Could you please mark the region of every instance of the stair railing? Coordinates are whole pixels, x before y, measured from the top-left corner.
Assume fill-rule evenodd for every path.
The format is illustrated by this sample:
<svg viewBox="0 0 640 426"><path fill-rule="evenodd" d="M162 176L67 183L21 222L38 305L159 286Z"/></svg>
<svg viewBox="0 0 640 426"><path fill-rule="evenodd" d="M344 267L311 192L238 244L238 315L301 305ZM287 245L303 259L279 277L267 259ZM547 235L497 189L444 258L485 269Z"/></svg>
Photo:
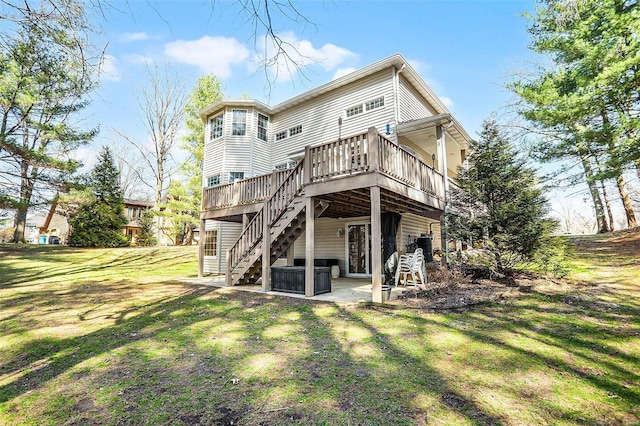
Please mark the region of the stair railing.
<svg viewBox="0 0 640 426"><path fill-rule="evenodd" d="M304 186L302 170L304 160L297 165L269 198L265 202L265 206L262 210L258 211L242 232L236 242L227 252L227 271L228 277L238 265L257 245L263 236L264 220L271 226L282 216L290 204ZM264 216L266 211L266 219Z"/></svg>

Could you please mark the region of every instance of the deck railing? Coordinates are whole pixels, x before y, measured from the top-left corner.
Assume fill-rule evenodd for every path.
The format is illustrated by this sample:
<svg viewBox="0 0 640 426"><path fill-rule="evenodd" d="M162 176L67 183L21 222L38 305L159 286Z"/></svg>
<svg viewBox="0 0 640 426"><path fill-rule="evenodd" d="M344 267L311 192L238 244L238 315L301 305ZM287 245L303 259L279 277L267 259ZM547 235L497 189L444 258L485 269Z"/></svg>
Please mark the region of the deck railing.
<svg viewBox="0 0 640 426"><path fill-rule="evenodd" d="M281 180L280 185L276 188L274 192L267 200L261 210L257 212L240 235L234 246L230 248L227 254L227 270L232 271L240 262L260 241L263 236L265 215L267 223L270 226L276 222L284 212L303 187L303 182L302 163L299 163L294 169L285 171L286 173L278 173L276 180Z"/></svg>
<svg viewBox="0 0 640 426"><path fill-rule="evenodd" d="M444 184L443 175L430 166L418 159L415 155L376 132L370 132L323 144L305 147L304 170L300 170L300 179L305 176L304 183L314 183L345 176L369 172L380 172L404 184L440 199L444 199ZM204 190L203 206L205 210L223 208L265 201L271 194L271 189L280 187L289 175L290 169L238 181L233 183ZM281 206L273 207L278 210Z"/></svg>
<svg viewBox="0 0 640 426"><path fill-rule="evenodd" d="M275 189L279 187L291 170L279 170L268 174L235 181L235 182L204 189L203 196L203 205L206 210L210 208L223 208L260 202L268 198Z"/></svg>

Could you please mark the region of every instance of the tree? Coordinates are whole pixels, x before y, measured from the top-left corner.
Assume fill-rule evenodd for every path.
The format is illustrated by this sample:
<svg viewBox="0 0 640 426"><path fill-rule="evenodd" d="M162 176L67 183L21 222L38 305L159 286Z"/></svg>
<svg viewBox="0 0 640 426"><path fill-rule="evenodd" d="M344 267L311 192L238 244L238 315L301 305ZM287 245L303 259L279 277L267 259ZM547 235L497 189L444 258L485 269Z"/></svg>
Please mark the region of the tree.
<svg viewBox="0 0 640 426"><path fill-rule="evenodd" d="M72 34L73 30L66 27L67 20L51 11L46 32L29 19L18 23L17 37L6 39L0 50L0 170L0 196L3 205L16 210L14 242L23 242L27 212L34 205L48 202L58 190L64 190L71 175L80 164L72 158L73 151L93 138L97 134L97 129L79 130L71 121L75 115L86 106L85 95L94 88L93 76L72 52L83 48Z"/></svg>
<svg viewBox="0 0 640 426"><path fill-rule="evenodd" d="M551 233L554 223L545 217L549 210L547 201L543 196L533 169L527 166L525 160L519 157L512 143L500 130L494 119L484 121L479 140L471 142L467 168L460 167L458 174L458 187L452 189L452 194L446 219L447 231L452 238L473 243L481 241L483 245L492 255L497 271L505 272L513 267L513 259L529 261Z"/></svg>
<svg viewBox="0 0 640 426"><path fill-rule="evenodd" d="M640 10L636 1L608 0L544 0L531 21L532 49L549 57L551 65L540 67L531 79L517 81L510 86L525 103L519 111L540 129L554 134L553 141L561 141L555 151L560 156L567 155L565 148L581 147L577 155L587 159L585 167L592 161L601 165L593 177L585 176L588 183L609 179L614 180L626 214L628 226L638 225L622 173L627 169L634 166L640 174L640 111L637 106L640 100L640 41L637 36L640 30ZM600 231L604 230L602 208L596 204ZM567 141L578 141L575 146L563 144Z"/></svg>
<svg viewBox="0 0 640 426"><path fill-rule="evenodd" d="M214 76L203 76L198 79L194 88L190 94L185 109L185 125L187 132L183 139L182 148L187 151L188 156L179 168L185 177L185 182L173 181L169 187L167 201L163 214L170 217L174 225L172 236L181 240L183 244L188 245L193 241L193 227L199 226L199 216L201 205L203 178L204 147L205 139L205 126L198 113L212 103L221 100L223 96L220 81Z"/></svg>
<svg viewBox="0 0 640 426"><path fill-rule="evenodd" d="M127 222L124 212L124 201L119 183L118 171L109 148L104 146L99 156L98 162L92 171L89 178L89 187L93 196L91 202L81 205L70 217L71 230L68 240L68 245L80 247L120 247L129 245L129 238L123 234L123 228Z"/></svg>
<svg viewBox="0 0 640 426"><path fill-rule="evenodd" d="M157 240L154 235L154 212L151 210L144 210L138 220L138 224L140 228L137 237L137 245L144 247L153 246L157 245Z"/></svg>
<svg viewBox="0 0 640 426"><path fill-rule="evenodd" d="M150 147L145 143L137 142L119 132L128 142L138 150L149 172L153 175L154 181L153 187L155 205L155 209L158 210L164 194L168 186L169 179L172 172L168 167L184 115L186 100L184 84L177 74L173 73L167 64L162 70L158 65L153 64L146 68L148 80L148 85L142 89L142 93L139 99L139 103L143 116L142 121L151 141Z"/></svg>

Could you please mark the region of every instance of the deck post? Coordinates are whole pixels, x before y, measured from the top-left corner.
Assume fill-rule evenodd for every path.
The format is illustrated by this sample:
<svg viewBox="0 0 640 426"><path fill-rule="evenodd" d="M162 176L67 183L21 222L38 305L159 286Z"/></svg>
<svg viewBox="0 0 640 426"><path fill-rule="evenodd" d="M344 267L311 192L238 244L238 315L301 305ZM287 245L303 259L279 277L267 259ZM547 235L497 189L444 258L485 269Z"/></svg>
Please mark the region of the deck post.
<svg viewBox="0 0 640 426"><path fill-rule="evenodd" d="M286 254L287 262L287 266L294 266L294 243L292 243L290 247L287 249Z"/></svg>
<svg viewBox="0 0 640 426"><path fill-rule="evenodd" d="M436 127L436 132L437 144L439 149L438 158L439 170L442 174L443 178L444 198L444 211L440 218L441 232L441 264L445 267L448 263L448 236L447 236L445 223L448 200L448 192L449 188L448 181L446 151L446 138L445 136L446 130L441 124Z"/></svg>
<svg viewBox="0 0 640 426"><path fill-rule="evenodd" d="M369 171L376 171L380 170L380 165L379 140L378 142L379 135L377 129L374 127L369 127L367 135L368 152L369 158Z"/></svg>
<svg viewBox="0 0 640 426"><path fill-rule="evenodd" d="M198 247L198 278L202 278L204 273L204 243L206 232L205 228L206 226L206 220L200 219L200 227Z"/></svg>
<svg viewBox="0 0 640 426"><path fill-rule="evenodd" d="M266 292L271 289L270 280L270 271L271 263L270 259L271 249L270 247L271 243L271 236L268 218L268 213L267 204L265 201L262 213L263 226L262 235L263 242L262 243L262 290Z"/></svg>
<svg viewBox="0 0 640 426"><path fill-rule="evenodd" d="M228 286L232 286L232 274L233 276L231 257L231 249L226 250L226 260L225 281L225 285Z"/></svg>
<svg viewBox="0 0 640 426"><path fill-rule="evenodd" d="M315 206L313 197L306 197L306 224L305 235L306 243L305 266L305 296L310 297L314 295L314 283L315 273L314 268L315 238Z"/></svg>
<svg viewBox="0 0 640 426"><path fill-rule="evenodd" d="M311 183L312 165L311 150L311 146L305 146L305 150L303 170L303 182L305 186Z"/></svg>
<svg viewBox="0 0 640 426"><path fill-rule="evenodd" d="M382 251L381 224L381 206L380 187L376 186L370 187L371 217L371 262L372 284L372 302L382 303L382 262L381 255Z"/></svg>

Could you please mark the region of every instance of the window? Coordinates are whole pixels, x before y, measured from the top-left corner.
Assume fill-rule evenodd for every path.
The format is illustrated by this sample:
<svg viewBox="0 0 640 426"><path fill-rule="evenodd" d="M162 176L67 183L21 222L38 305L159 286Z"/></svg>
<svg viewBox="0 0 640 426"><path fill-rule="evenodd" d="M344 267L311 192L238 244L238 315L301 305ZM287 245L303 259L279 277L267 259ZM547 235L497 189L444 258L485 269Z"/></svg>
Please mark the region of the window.
<svg viewBox="0 0 640 426"><path fill-rule="evenodd" d="M233 110L232 129L232 135L237 136L242 136L246 135L247 117L247 110Z"/></svg>
<svg viewBox="0 0 640 426"><path fill-rule="evenodd" d="M289 129L289 135L290 137L302 133L302 125L298 125Z"/></svg>
<svg viewBox="0 0 640 426"><path fill-rule="evenodd" d="M231 183L235 181L235 180L239 180L244 179L244 172L230 172L229 177L229 183Z"/></svg>
<svg viewBox="0 0 640 426"><path fill-rule="evenodd" d="M363 112L363 108L361 103L360 105L359 105L349 108L345 111L346 115L346 117L351 117L362 113Z"/></svg>
<svg viewBox="0 0 640 426"><path fill-rule="evenodd" d="M268 122L269 118L267 116L260 114L258 114L258 118L257 135L258 139L260 139L264 141L267 141L267 132Z"/></svg>
<svg viewBox="0 0 640 426"><path fill-rule="evenodd" d="M365 109L366 111L370 111L374 109L380 108L384 106L384 97L380 97L380 98L375 99L365 103Z"/></svg>
<svg viewBox="0 0 640 426"><path fill-rule="evenodd" d="M210 140L212 140L220 137L223 135L224 119L223 113L215 117L214 117L209 120L210 132Z"/></svg>
<svg viewBox="0 0 640 426"><path fill-rule="evenodd" d="M282 140L286 138L287 138L287 130L280 132L275 135L276 142L277 141Z"/></svg>
<svg viewBox="0 0 640 426"><path fill-rule="evenodd" d="M214 187L220 185L220 175L218 174L219 175L209 176L207 179L207 187Z"/></svg>
<svg viewBox="0 0 640 426"><path fill-rule="evenodd" d="M287 162L279 164L275 166L275 170L279 170L278 171L290 169L295 167L298 164L294 161L287 161Z"/></svg>
<svg viewBox="0 0 640 426"><path fill-rule="evenodd" d="M375 99L353 106L345 110L345 114L346 118L361 114L366 111L366 112L383 107L384 105L384 95Z"/></svg>
<svg viewBox="0 0 640 426"><path fill-rule="evenodd" d="M204 249L204 256L217 256L217 230L205 230Z"/></svg>

